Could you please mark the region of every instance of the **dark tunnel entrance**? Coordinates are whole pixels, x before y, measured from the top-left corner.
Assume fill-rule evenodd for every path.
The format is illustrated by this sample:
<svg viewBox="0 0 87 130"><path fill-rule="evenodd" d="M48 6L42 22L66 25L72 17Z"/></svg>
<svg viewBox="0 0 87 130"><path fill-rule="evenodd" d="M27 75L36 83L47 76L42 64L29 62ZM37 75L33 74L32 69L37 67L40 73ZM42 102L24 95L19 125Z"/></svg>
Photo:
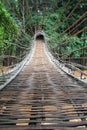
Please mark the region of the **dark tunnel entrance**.
<svg viewBox="0 0 87 130"><path fill-rule="evenodd" d="M45 41L44 36L41 34L40 34L36 36L36 40L40 40Z"/></svg>

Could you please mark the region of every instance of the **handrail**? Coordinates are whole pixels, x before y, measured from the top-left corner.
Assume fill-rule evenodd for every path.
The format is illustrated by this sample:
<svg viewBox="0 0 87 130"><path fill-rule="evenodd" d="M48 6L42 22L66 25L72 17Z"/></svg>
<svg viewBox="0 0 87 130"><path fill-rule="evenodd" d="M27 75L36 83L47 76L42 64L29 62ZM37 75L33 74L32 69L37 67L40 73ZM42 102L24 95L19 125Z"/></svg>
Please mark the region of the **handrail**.
<svg viewBox="0 0 87 130"><path fill-rule="evenodd" d="M48 54L50 57L52 61L53 63L54 61L54 64L66 73L70 76L82 82L87 84L87 78L85 78L85 75L87 77L87 73L84 72L73 64L72 62L65 61L61 60L58 56L57 58L53 56L55 55L52 55L55 53L51 52L51 48L50 50L49 48L46 43L46 48L48 52ZM75 76L74 72L77 71L81 74L79 76Z"/></svg>
<svg viewBox="0 0 87 130"><path fill-rule="evenodd" d="M8 72L6 72L6 73L2 71L2 74L0 76L0 90L1 90L8 84L17 76L24 66L26 64L28 63L26 62L29 62L31 57L32 57L33 54L32 54L35 47L33 46L35 46L34 43L33 43L31 47L31 50L30 51L25 57L22 61L14 65L16 66Z"/></svg>

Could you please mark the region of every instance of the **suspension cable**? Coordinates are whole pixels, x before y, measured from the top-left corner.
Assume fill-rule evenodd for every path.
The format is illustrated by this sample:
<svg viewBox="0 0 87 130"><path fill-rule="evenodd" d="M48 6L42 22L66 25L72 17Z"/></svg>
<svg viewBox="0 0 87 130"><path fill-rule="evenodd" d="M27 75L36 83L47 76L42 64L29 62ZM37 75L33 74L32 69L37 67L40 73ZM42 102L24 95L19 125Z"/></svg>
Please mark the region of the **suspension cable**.
<svg viewBox="0 0 87 130"><path fill-rule="evenodd" d="M52 6L52 8L49 14L45 23L47 23L47 22L49 19L54 10L54 8L56 5L58 1L56 0L55 1Z"/></svg>
<svg viewBox="0 0 87 130"><path fill-rule="evenodd" d="M20 46L26 48L27 48L29 47L18 43L16 44ZM15 40L20 42L20 38L18 38ZM15 44L15 43L14 42L14 44Z"/></svg>
<svg viewBox="0 0 87 130"><path fill-rule="evenodd" d="M38 23L39 25L38 21L39 23L38 18L38 0L35 0L36 13L37 19L37 26L35 25L36 30L38 30L38 25L39 27Z"/></svg>
<svg viewBox="0 0 87 130"><path fill-rule="evenodd" d="M61 12L59 16L55 21L52 27L53 28L54 28L56 24L59 20L61 16L62 16L64 12L67 8L70 2L70 0L68 0L68 1L64 7L63 11Z"/></svg>
<svg viewBox="0 0 87 130"><path fill-rule="evenodd" d="M58 27L60 27L60 25L66 21L72 14L79 5L83 0L79 0L79 1L71 11L65 19L61 22L60 21L61 24L60 23L56 30L55 31L59 28Z"/></svg>
<svg viewBox="0 0 87 130"><path fill-rule="evenodd" d="M28 5L28 1L24 1L26 2L27 12L29 13L28 18L28 19L32 19L31 10L30 12L30 7ZM31 25L28 29L31 34L33 34L33 29L32 31ZM25 22L25 29L26 27L29 22L29 20L26 24ZM22 7L22 2L21 4L21 9Z"/></svg>
<svg viewBox="0 0 87 130"><path fill-rule="evenodd" d="M28 5L28 1L26 1L26 4L28 9L29 15L29 19L28 17L29 20L32 19L32 13L29 6ZM28 27L29 33L30 31L33 36L33 30L31 26L30 27L29 25L30 29ZM27 25L29 21L28 21L25 26L27 26Z"/></svg>
<svg viewBox="0 0 87 130"><path fill-rule="evenodd" d="M81 15L79 19L78 19L71 25L65 30L61 33L61 35L68 31L68 30L74 26L82 19L87 15L87 10L86 12L82 14L82 17Z"/></svg>
<svg viewBox="0 0 87 130"><path fill-rule="evenodd" d="M6 41L7 44L10 44L18 47L22 49L29 50L29 48L21 46L21 45L10 42L8 42Z"/></svg>
<svg viewBox="0 0 87 130"><path fill-rule="evenodd" d="M28 7L28 3L25 5L27 5L29 14L29 18L27 19L32 19L32 14L31 16L32 13L29 6ZM28 30L33 36L33 30L31 26L28 28ZM29 25L29 20L25 25L25 29L27 26L28 23ZM27 1L26 0L26 2L27 2Z"/></svg>
<svg viewBox="0 0 87 130"><path fill-rule="evenodd" d="M79 27L81 24L87 20L87 18L83 19L79 24L76 24L78 25L73 28L73 29L69 31L69 34L70 36L71 32L75 31L77 27Z"/></svg>
<svg viewBox="0 0 87 130"><path fill-rule="evenodd" d="M71 35L68 37L71 37L75 35L77 35L84 31L86 28L87 30L87 26L82 29Z"/></svg>
<svg viewBox="0 0 87 130"><path fill-rule="evenodd" d="M29 13L28 17L30 17L27 19L32 19L32 17L30 9L28 5L28 1L24 1L26 2L26 5L27 9L26 7L27 11L25 11ZM28 29L31 34L33 34L33 32L31 27L31 25ZM16 13L19 18L20 18L21 22L23 22L23 20L21 16L19 17L17 13ZM22 8L22 0L20 3L21 8L20 6L21 10ZM28 22L29 24L29 20L26 24L25 22L25 29L27 25ZM21 11L21 13L22 13L22 12Z"/></svg>
<svg viewBox="0 0 87 130"><path fill-rule="evenodd" d="M19 44L14 44L20 46L22 48L27 48L29 47ZM15 38L17 39L15 40L20 42L20 38ZM8 33L10 30L8 26L7 29ZM24 30L23 32L21 29L22 33L24 33L25 36ZM0 39L0 40L4 40L2 39ZM6 42L7 42L7 41L6 40Z"/></svg>
<svg viewBox="0 0 87 130"><path fill-rule="evenodd" d="M57 37L59 37L64 34L64 32L68 30L74 26L76 25L74 24L76 24L83 18L87 15L87 10L82 16L81 15L79 19L78 19L71 25L63 32ZM84 21L83 19L82 23ZM79 25L78 23L77 27ZM80 33L80 32L79 31L79 33ZM74 33L73 32L73 34L74 34ZM65 40L64 41L65 43Z"/></svg>
<svg viewBox="0 0 87 130"><path fill-rule="evenodd" d="M69 37L73 37L73 36L78 34L82 32L86 29L87 29L87 27L84 27L84 28L73 34L73 35L66 38L61 41L62 42L57 43L58 45L56 46L60 46L63 45L67 43L67 39L71 38ZM70 44L70 43L69 42L69 44Z"/></svg>
<svg viewBox="0 0 87 130"><path fill-rule="evenodd" d="M59 56L64 56L69 55L77 51L79 51L87 48L87 46L83 46L85 47L82 47L78 49L76 49L72 51L66 52L68 53L59 54Z"/></svg>
<svg viewBox="0 0 87 130"><path fill-rule="evenodd" d="M8 44L11 44L19 47L19 48L28 50L29 49L28 46L22 45L17 43L17 44L11 42L7 42L6 40L7 45ZM20 38L15 38L17 39L15 40L20 42ZM0 39L0 40L4 40L3 39ZM5 42L5 41L4 41L4 42Z"/></svg>
<svg viewBox="0 0 87 130"><path fill-rule="evenodd" d="M46 12L47 0L45 0L43 12L42 23L42 27L44 24L44 18L46 14Z"/></svg>

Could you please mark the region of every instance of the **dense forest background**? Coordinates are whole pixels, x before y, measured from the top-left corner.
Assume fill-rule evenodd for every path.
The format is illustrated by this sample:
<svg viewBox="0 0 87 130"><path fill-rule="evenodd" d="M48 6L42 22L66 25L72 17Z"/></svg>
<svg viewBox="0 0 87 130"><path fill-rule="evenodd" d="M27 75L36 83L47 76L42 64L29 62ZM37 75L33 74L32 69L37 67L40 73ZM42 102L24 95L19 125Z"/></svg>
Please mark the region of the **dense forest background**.
<svg viewBox="0 0 87 130"><path fill-rule="evenodd" d="M1 0L0 3L0 64L4 63L2 62L5 58L6 57L14 57L18 63L27 53L28 53L31 45L31 42L32 38L37 30L42 30L45 32L48 39L48 45L51 51L56 55L63 60L70 59L76 59L80 58L83 59L87 57L87 0ZM86 61L85 64L86 66Z"/></svg>

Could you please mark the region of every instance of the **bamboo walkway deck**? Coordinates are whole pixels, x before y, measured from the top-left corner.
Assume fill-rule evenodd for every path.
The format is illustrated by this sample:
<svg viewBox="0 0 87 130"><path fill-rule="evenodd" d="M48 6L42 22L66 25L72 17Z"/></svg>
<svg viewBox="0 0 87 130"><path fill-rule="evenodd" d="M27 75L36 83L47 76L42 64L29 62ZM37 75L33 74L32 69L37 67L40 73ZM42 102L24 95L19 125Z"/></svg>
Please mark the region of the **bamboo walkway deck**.
<svg viewBox="0 0 87 130"><path fill-rule="evenodd" d="M72 79L70 78L63 72L58 68L55 67L50 61L46 53L46 50L42 41L38 40L36 42L36 46L34 54L30 62L9 85L2 90L0 92L0 130L52 130L85 130L87 126L87 88L82 86Z"/></svg>

